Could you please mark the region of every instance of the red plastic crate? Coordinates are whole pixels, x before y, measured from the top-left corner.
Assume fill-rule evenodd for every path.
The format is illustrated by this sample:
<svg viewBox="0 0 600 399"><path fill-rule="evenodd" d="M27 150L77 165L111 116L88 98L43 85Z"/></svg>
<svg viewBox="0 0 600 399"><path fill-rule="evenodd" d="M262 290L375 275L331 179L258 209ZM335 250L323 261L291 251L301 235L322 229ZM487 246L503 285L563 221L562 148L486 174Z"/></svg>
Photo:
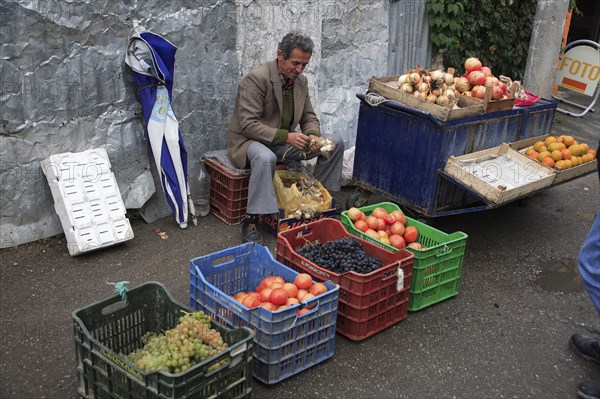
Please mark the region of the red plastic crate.
<svg viewBox="0 0 600 399"><path fill-rule="evenodd" d="M345 238L351 236L339 221L327 218L319 220L279 233L277 237L276 252L276 259L295 270L308 273L318 281L330 280L340 286L338 313L346 322L337 324L337 332L353 340L362 340L405 318L407 312L414 255L406 250L392 252L360 238L355 237L368 255L379 258L384 266L369 274L360 274L353 272L339 274L323 268L297 253L296 250L308 242L327 242ZM398 284L399 269L404 276L402 283Z"/></svg>
<svg viewBox="0 0 600 399"><path fill-rule="evenodd" d="M371 336L392 325L406 318L408 314L408 307L409 303L408 299L410 294L409 290L403 290L401 294L407 298L400 302L378 314L365 320L357 320L353 318L345 316L341 313L340 307L338 305L337 331L349 338L355 341L359 341Z"/></svg>
<svg viewBox="0 0 600 399"><path fill-rule="evenodd" d="M231 225L238 224L242 222L246 214L248 192L248 188L250 173L238 174L230 170L217 160L207 157L204 161L207 174L210 176L210 210L213 214L224 222Z"/></svg>

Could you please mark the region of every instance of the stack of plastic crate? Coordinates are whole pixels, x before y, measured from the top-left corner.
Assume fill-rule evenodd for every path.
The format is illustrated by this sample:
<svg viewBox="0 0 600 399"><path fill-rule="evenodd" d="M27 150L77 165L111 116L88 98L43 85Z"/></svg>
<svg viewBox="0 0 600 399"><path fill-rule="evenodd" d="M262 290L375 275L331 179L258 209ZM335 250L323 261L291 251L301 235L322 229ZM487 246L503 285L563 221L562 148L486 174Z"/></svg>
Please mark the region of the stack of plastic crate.
<svg viewBox="0 0 600 399"><path fill-rule="evenodd" d="M60 219L67 241L69 253L73 256L133 239L133 234L115 177L110 168L110 162L105 149L101 148L88 150L78 153L66 153L51 155L42 162L42 168L47 178L54 200L55 209Z"/></svg>

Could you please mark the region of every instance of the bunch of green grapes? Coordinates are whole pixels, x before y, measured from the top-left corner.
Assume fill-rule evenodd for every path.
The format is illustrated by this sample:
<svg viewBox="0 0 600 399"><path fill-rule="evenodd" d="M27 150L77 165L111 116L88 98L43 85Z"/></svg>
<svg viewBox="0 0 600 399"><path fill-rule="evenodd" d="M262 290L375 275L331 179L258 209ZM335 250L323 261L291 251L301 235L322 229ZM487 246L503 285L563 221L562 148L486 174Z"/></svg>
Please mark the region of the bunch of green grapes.
<svg viewBox="0 0 600 399"><path fill-rule="evenodd" d="M197 364L227 349L228 345L223 340L219 332L211 328L211 318L202 312L185 313L184 316L180 317L179 322L174 328L167 330L164 334L148 333L141 337L142 348L136 350L126 357L145 372L163 371L177 374L185 371ZM224 361L214 365L210 369L218 368Z"/></svg>

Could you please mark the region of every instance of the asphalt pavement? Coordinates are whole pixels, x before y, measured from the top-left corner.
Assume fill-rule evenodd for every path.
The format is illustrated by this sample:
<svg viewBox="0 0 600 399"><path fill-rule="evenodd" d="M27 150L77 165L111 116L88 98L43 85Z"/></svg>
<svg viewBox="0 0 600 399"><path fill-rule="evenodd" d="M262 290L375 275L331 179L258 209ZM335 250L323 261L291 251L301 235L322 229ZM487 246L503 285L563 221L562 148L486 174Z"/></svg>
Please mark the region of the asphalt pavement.
<svg viewBox="0 0 600 399"><path fill-rule="evenodd" d="M417 312L410 312L406 319L361 342L352 342L337 333L333 357L275 385L269 386L253 381L253 398L574 398L577 384L585 379L600 378L600 367L575 355L567 343L574 332L600 335L599 317L578 279L576 257L599 207L600 194L597 174L593 173L538 193L524 201L515 202L495 209L433 219L433 226L445 232L464 231L468 237L458 296ZM240 244L240 226L228 226L210 214L194 226L181 230L170 217L148 224L139 219L131 219L135 238L127 243L77 257L69 257L64 235L0 251L0 398L78 398L71 312L113 295L113 287L106 283L127 280L132 288L147 281L160 281L183 304L189 304L189 260ZM556 134L569 133L595 147L600 129L597 112L582 118L574 118L557 113L552 130ZM354 189L347 186L337 198L343 202ZM268 247L274 252L275 237L266 235Z"/></svg>

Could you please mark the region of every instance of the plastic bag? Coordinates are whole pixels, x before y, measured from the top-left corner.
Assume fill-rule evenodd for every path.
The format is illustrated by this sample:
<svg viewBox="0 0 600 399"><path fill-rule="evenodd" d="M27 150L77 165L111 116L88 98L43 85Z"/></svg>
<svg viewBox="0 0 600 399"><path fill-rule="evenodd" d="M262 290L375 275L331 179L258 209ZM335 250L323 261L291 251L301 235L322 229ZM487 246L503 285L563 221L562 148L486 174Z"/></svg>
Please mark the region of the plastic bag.
<svg viewBox="0 0 600 399"><path fill-rule="evenodd" d="M532 93L525 89L524 88L524 92L526 97L524 98L515 97L514 104L515 107L523 107L530 106L536 103L541 97Z"/></svg>
<svg viewBox="0 0 600 399"><path fill-rule="evenodd" d="M353 169L355 153L355 146L354 146L344 151L343 158L342 174L342 178L341 185L344 186L351 185L353 181Z"/></svg>
<svg viewBox="0 0 600 399"><path fill-rule="evenodd" d="M302 172L298 172L287 170L276 170L273 182L278 207L284 210L285 217L293 215L298 211L303 214L308 214L308 218L330 209L332 202L332 198L328 190L324 188L320 182ZM310 198L302 195L295 182L289 187L285 187L284 180L297 180L301 178L312 180L312 184L321 194L321 199Z"/></svg>

